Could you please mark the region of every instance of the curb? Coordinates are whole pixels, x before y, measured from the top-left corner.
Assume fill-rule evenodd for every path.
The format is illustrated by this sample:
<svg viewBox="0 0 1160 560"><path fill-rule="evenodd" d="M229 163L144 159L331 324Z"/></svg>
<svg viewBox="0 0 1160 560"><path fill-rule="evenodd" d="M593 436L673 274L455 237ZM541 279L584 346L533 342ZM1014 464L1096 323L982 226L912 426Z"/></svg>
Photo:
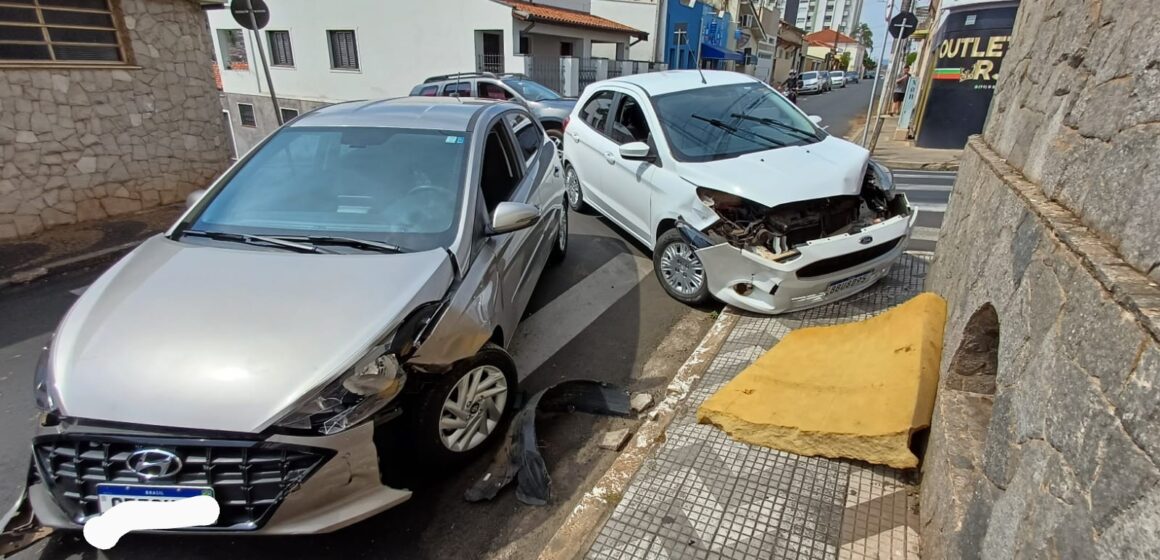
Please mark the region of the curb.
<svg viewBox="0 0 1160 560"><path fill-rule="evenodd" d="M871 154L874 159L892 169L905 170L948 171L958 171L959 167L959 161L949 162L914 162L910 161L893 159L888 157L876 157ZM845 137L846 140L860 145L860 138L866 127L865 123L856 129L849 132Z"/></svg>
<svg viewBox="0 0 1160 560"><path fill-rule="evenodd" d="M26 284L45 277L88 267L98 263L117 258L146 241L143 239L51 262L39 267L15 273L7 277L0 279L0 291L6 290L16 286Z"/></svg>
<svg viewBox="0 0 1160 560"><path fill-rule="evenodd" d="M593 543L604 523L644 462L665 439L665 431L675 417L678 408L686 402L694 385L707 369L741 316L736 309L726 306L700 342L668 384L665 397L647 416L634 437L595 484L583 496L540 553L538 560L570 560L581 557Z"/></svg>

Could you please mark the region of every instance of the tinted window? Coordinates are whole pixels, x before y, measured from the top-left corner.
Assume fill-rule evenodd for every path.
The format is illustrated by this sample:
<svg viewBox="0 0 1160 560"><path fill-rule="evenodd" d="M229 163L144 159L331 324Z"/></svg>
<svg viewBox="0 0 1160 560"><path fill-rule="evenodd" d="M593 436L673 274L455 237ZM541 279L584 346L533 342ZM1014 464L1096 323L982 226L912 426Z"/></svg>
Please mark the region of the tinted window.
<svg viewBox="0 0 1160 560"><path fill-rule="evenodd" d="M433 86L428 86L422 87L418 93L418 95L423 96L436 96L438 92L438 86L431 85Z"/></svg>
<svg viewBox="0 0 1160 560"><path fill-rule="evenodd" d="M461 199L466 143L463 132L385 128L283 127L242 164L200 214L193 218L192 229L252 234L289 235L339 235L392 243L409 249L425 250L447 245L454 239L457 210Z"/></svg>
<svg viewBox="0 0 1160 560"><path fill-rule="evenodd" d="M486 207L489 214L499 203L508 199L517 186L522 176L522 172L516 164L516 157L503 128L502 124L497 123L488 134L481 169L481 182L480 186Z"/></svg>
<svg viewBox="0 0 1160 560"><path fill-rule="evenodd" d="M459 83L453 83L445 85L443 89L442 96L448 96L457 95L461 97L471 97L471 84L467 82L461 82Z"/></svg>
<svg viewBox="0 0 1160 560"><path fill-rule="evenodd" d="M507 117L509 125L515 134L517 142L525 160L529 162L539 149L543 143L543 138L544 134L537 124L522 113L510 113Z"/></svg>
<svg viewBox="0 0 1160 560"><path fill-rule="evenodd" d="M607 122L613 98L615 94L611 91L602 91L597 93L585 103L580 113L580 117L590 126L596 130L603 133Z"/></svg>
<svg viewBox="0 0 1160 560"><path fill-rule="evenodd" d="M800 75L804 79L816 79L818 76L816 72L805 72Z"/></svg>
<svg viewBox="0 0 1160 560"><path fill-rule="evenodd" d="M511 99L511 94L496 84L481 81L477 83L478 97L485 98L503 100Z"/></svg>
<svg viewBox="0 0 1160 560"><path fill-rule="evenodd" d="M643 110L633 97L624 95L616 114L611 133L612 139L619 144L623 144L636 141L647 141L649 134L649 128Z"/></svg>

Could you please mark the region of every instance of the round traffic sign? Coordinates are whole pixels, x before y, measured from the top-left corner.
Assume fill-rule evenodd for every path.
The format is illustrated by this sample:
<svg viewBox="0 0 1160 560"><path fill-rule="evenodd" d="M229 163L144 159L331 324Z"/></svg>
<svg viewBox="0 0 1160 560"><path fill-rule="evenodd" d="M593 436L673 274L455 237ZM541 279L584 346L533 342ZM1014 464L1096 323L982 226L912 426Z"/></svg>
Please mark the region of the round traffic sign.
<svg viewBox="0 0 1160 560"><path fill-rule="evenodd" d="M264 0L232 0L230 7L231 13L238 24L247 29L256 31L265 27L269 22L270 16L269 9Z"/></svg>
<svg viewBox="0 0 1160 560"><path fill-rule="evenodd" d="M890 20L888 27L889 34L898 39L904 39L913 34L917 27L918 23L918 19L912 12L901 12Z"/></svg>

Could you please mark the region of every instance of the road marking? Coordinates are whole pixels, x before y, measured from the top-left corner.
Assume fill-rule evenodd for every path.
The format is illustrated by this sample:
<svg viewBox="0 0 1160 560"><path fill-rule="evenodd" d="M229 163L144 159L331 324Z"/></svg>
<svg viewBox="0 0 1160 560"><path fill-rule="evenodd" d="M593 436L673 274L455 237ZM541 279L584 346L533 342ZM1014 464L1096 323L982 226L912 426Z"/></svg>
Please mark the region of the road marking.
<svg viewBox="0 0 1160 560"><path fill-rule="evenodd" d="M921 191L944 192L951 192L953 189L953 185L937 185L923 184L901 183L896 183L895 188L899 190L910 191Z"/></svg>
<svg viewBox="0 0 1160 560"><path fill-rule="evenodd" d="M947 206L945 203L933 203L911 202L911 207L923 212L941 213L945 213Z"/></svg>
<svg viewBox="0 0 1160 560"><path fill-rule="evenodd" d="M533 372L654 271L650 260L630 254L624 253L614 258L554 299L521 323L510 345L511 351L521 379Z"/></svg>
<svg viewBox="0 0 1160 560"><path fill-rule="evenodd" d="M938 241L939 228L916 226L911 229L911 240L924 241Z"/></svg>

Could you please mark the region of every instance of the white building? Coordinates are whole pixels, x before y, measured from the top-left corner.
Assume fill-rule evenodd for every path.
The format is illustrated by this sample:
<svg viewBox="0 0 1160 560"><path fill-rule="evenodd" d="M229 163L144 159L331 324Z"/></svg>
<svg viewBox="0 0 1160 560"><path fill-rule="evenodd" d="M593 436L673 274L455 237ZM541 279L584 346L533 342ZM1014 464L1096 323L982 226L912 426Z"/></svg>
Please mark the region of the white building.
<svg viewBox="0 0 1160 560"><path fill-rule="evenodd" d="M791 22L808 33L819 31L823 29L835 29L847 35L852 35L859 24L863 4L863 0L799 0L796 22ZM783 0L780 6L784 18L786 2Z"/></svg>
<svg viewBox="0 0 1160 560"><path fill-rule="evenodd" d="M596 15L649 33L649 39L637 39L630 43L629 53L632 60L655 61L659 50L663 48L664 40L663 30L658 31L663 8L664 0L591 0L591 14ZM616 59L615 45L607 43L593 45L592 56Z"/></svg>
<svg viewBox="0 0 1160 560"><path fill-rule="evenodd" d="M579 76L580 86L599 77L597 66L607 75L609 63L592 61L594 49L618 60L626 60L636 41L647 40L651 32L592 14L592 5L603 0L540 0L534 4L513 0L424 0L415 3L396 0L266 0L270 10L270 23L257 34L267 54L272 81L285 119L326 104L348 100L405 96L428 76L460 72L489 71L527 74L559 92L565 84L568 69ZM279 126L254 42L256 35L239 27L228 10L207 11L221 78L224 110L228 113L236 153L243 153ZM576 90L575 75L568 85ZM624 65L632 71L640 65Z"/></svg>

